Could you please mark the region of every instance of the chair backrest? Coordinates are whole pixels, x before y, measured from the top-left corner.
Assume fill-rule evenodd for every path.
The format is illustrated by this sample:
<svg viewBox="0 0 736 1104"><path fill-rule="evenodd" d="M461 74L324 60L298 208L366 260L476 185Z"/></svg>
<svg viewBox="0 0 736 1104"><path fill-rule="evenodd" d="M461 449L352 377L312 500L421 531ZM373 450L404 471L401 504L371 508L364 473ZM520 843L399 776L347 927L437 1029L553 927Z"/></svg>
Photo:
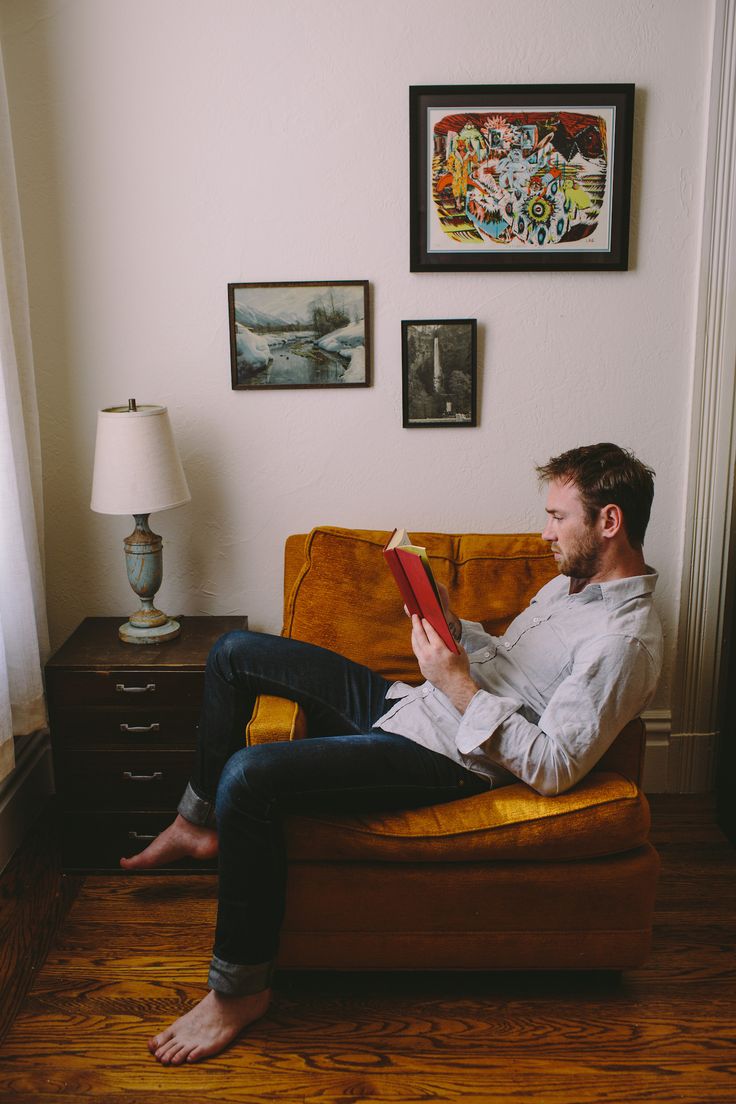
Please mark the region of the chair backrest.
<svg viewBox="0 0 736 1104"><path fill-rule="evenodd" d="M403 602L382 553L390 532L319 527L307 534L287 538L285 561L285 597L283 634L331 648L380 672L385 677L415 683L422 680L412 652ZM547 546L536 534L506 535L448 534L412 532L413 541L426 547L437 579L448 588L453 609L461 616L482 622L490 633L501 633L516 614L522 610L541 586L556 574L556 566Z"/></svg>
<svg viewBox="0 0 736 1104"><path fill-rule="evenodd" d="M381 673L387 679L418 683L422 678L411 649L409 629L400 595L382 554L390 533L386 531L355 530L324 526L287 538L285 549L283 634L330 648ZM426 546L437 579L448 588L453 609L462 617L482 622L489 633L500 634L542 586L558 573L548 546L537 534L447 534L411 532L414 542ZM639 782L644 742L643 725L638 719L627 726L601 760L597 768L616 771Z"/></svg>

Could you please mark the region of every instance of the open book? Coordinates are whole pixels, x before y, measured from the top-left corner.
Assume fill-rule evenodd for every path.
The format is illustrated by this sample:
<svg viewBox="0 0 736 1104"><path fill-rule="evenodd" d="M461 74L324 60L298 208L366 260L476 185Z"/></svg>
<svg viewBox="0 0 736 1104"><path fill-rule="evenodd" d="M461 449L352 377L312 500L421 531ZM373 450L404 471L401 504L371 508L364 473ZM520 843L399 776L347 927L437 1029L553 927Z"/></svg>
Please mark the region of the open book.
<svg viewBox="0 0 736 1104"><path fill-rule="evenodd" d="M449 650L458 653L459 649L450 631L434 576L424 547L413 544L405 529L395 529L384 549L384 555L396 581L409 614L417 614L431 624Z"/></svg>

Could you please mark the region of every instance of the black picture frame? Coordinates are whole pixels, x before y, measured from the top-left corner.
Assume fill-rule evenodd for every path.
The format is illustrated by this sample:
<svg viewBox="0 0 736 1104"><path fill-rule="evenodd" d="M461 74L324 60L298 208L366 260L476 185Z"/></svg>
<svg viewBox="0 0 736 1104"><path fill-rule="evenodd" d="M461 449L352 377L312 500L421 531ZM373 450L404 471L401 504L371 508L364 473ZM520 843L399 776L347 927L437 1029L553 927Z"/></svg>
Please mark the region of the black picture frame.
<svg viewBox="0 0 736 1104"><path fill-rule="evenodd" d="M402 320L402 412L404 428L440 427L447 428L475 427L477 423L477 319L452 319L430 320Z"/></svg>
<svg viewBox="0 0 736 1104"><path fill-rule="evenodd" d="M298 388L350 388L371 386L371 353L369 299L369 280L333 280L322 281L247 282L228 284L228 298L231 380L233 390L280 390Z"/></svg>
<svg viewBox="0 0 736 1104"><path fill-rule="evenodd" d="M465 85L411 86L410 91L410 269L414 272L450 271L627 270L635 86L631 84L545 85Z"/></svg>

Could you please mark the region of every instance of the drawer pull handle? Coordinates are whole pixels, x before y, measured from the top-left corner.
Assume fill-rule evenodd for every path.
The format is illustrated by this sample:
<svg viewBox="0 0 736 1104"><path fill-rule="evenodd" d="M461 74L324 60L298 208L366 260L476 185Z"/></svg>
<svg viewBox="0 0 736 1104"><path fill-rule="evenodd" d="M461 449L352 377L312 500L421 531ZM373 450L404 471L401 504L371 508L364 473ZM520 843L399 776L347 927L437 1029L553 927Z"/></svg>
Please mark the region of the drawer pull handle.
<svg viewBox="0 0 736 1104"><path fill-rule="evenodd" d="M123 684L118 683L116 686L116 691L126 693L137 693L152 692L156 690L155 683L149 683L144 686L126 686Z"/></svg>
<svg viewBox="0 0 736 1104"><path fill-rule="evenodd" d="M132 734L144 734L156 732L160 731L160 723L153 723L149 725L139 726L133 726L126 723L121 723L119 727L121 732Z"/></svg>
<svg viewBox="0 0 736 1104"><path fill-rule="evenodd" d="M151 774L135 774L130 771L122 771L123 779L138 782L149 782L163 778L163 772L159 771L156 771Z"/></svg>
<svg viewBox="0 0 736 1104"><path fill-rule="evenodd" d="M151 835L141 834L135 831L129 831L127 835L129 839L138 841L143 842L149 842L155 839L157 837L155 835Z"/></svg>

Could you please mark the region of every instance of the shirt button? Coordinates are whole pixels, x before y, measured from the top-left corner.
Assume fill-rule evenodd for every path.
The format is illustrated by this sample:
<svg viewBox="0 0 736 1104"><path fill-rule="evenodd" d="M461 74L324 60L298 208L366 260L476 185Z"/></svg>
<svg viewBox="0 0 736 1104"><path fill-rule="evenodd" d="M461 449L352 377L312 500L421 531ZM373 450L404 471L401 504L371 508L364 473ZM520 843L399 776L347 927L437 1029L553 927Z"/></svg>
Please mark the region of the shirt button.
<svg viewBox="0 0 736 1104"><path fill-rule="evenodd" d="M536 625L537 625L540 623L540 619L537 617L536 616L533 620L533 624Z"/></svg>
<svg viewBox="0 0 736 1104"><path fill-rule="evenodd" d="M490 651L486 650L483 654L483 658L487 660L491 659L491 655Z"/></svg>
<svg viewBox="0 0 736 1104"><path fill-rule="evenodd" d="M504 647L507 651L508 650L511 648L511 643L507 641L508 642L504 642Z"/></svg>

